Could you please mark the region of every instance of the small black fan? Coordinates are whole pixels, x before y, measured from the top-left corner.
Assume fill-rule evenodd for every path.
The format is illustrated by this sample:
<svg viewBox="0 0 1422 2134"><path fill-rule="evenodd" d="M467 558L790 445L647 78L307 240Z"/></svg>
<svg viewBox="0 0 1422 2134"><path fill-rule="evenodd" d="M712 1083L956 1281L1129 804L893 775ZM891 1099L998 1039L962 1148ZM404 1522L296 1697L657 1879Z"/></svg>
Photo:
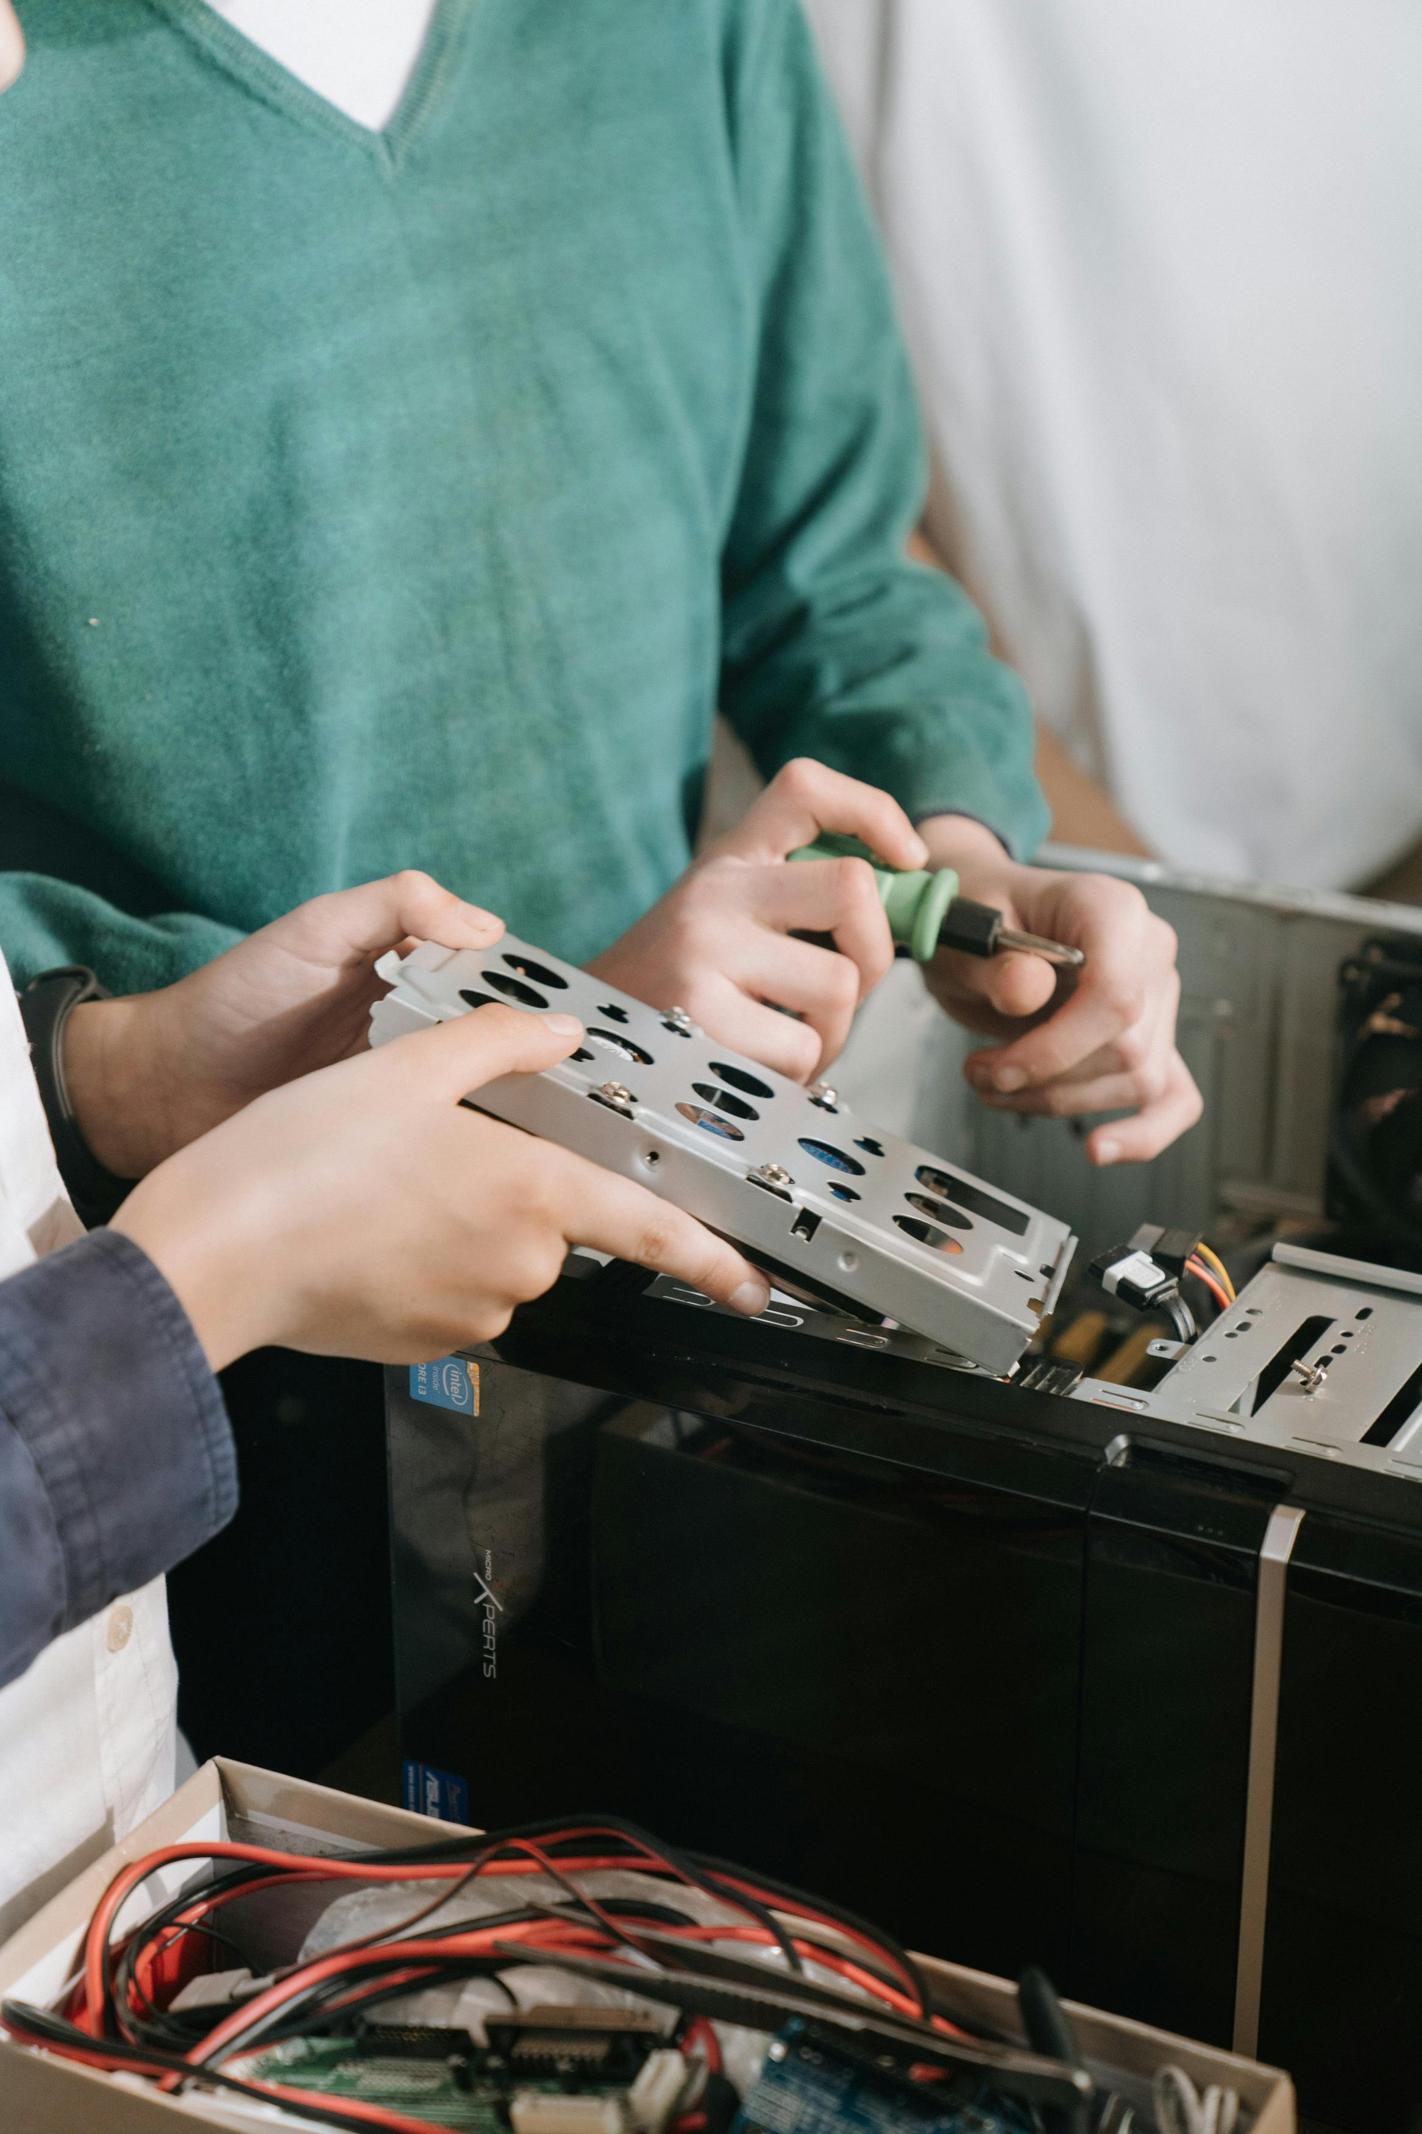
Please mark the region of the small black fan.
<svg viewBox="0 0 1422 2134"><path fill-rule="evenodd" d="M1327 1209L1331 1218L1359 1237L1368 1255L1422 1264L1422 942L1374 938L1341 968L1334 1112L1328 1162Z"/></svg>

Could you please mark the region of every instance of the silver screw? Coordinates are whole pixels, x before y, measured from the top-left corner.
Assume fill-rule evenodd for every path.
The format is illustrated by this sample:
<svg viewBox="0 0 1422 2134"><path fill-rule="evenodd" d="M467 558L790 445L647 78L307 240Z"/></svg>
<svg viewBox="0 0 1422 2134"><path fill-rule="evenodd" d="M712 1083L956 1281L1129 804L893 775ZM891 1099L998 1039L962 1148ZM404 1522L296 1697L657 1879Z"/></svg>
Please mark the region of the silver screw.
<svg viewBox="0 0 1422 2134"><path fill-rule="evenodd" d="M768 1161L749 1174L752 1178L757 1179L770 1186L781 1189L791 1187L794 1182L791 1175L782 1165Z"/></svg>
<svg viewBox="0 0 1422 2134"><path fill-rule="evenodd" d="M636 1103L633 1094L625 1085L615 1081L606 1081L601 1085L600 1094L608 1103L621 1108L629 1108Z"/></svg>
<svg viewBox="0 0 1422 2134"><path fill-rule="evenodd" d="M1291 1371L1299 1378L1305 1395L1312 1395L1324 1384L1328 1366L1328 1359L1323 1358L1314 1366L1303 1360L1295 1360L1291 1365Z"/></svg>
<svg viewBox="0 0 1422 2134"><path fill-rule="evenodd" d="M690 1036L696 1033L696 1026L687 1012L681 1006L674 1006L666 1014L664 1021L667 1026L684 1035Z"/></svg>
<svg viewBox="0 0 1422 2134"><path fill-rule="evenodd" d="M834 1087L823 1081L817 1081L810 1086L807 1092L812 1102L824 1108L832 1110L838 1107L838 1093Z"/></svg>

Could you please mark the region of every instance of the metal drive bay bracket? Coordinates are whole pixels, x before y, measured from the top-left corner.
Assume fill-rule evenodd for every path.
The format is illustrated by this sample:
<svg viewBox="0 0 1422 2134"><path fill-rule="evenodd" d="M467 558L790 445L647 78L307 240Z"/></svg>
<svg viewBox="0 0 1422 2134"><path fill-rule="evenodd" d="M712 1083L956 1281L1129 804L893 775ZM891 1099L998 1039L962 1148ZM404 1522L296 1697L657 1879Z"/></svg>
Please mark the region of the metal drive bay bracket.
<svg viewBox="0 0 1422 2134"><path fill-rule="evenodd" d="M1279 1455L1303 1455L1422 1482L1422 1275L1282 1242L1233 1303L1187 1345L1152 1343L1153 1353L1173 1366L1150 1392L1083 1379L1073 1394L1149 1419L1188 1424Z"/></svg>
<svg viewBox="0 0 1422 2134"><path fill-rule="evenodd" d="M1010 1371L1055 1302L1076 1242L1067 1226L949 1163L855 1117L831 1087L804 1088L708 1039L677 1009L663 1013L546 953L506 937L491 951L448 950L426 942L404 958L390 953L376 968L393 990L372 1009L371 1040L375 1044L501 999L534 1013L557 1007L582 1019L586 1039L571 1057L539 1075L506 1076L481 1088L468 1101L487 1113L565 1146L647 1187L734 1241L778 1280L820 1297L894 1320L993 1372Z"/></svg>

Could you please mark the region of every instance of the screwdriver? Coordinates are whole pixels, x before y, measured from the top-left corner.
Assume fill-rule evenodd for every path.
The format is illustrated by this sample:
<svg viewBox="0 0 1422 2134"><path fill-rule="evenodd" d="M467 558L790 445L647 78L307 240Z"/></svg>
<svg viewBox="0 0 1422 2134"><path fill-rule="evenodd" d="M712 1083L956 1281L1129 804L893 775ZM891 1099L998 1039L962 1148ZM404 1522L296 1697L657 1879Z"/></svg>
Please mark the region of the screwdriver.
<svg viewBox="0 0 1422 2134"><path fill-rule="evenodd" d="M791 861L858 857L870 863L894 941L920 962L928 962L940 946L984 958L1009 951L1030 954L1057 965L1079 969L1085 962L1084 951L1004 924L1001 911L959 895L959 875L952 869L900 871L889 868L856 838L828 833L812 844L790 853Z"/></svg>

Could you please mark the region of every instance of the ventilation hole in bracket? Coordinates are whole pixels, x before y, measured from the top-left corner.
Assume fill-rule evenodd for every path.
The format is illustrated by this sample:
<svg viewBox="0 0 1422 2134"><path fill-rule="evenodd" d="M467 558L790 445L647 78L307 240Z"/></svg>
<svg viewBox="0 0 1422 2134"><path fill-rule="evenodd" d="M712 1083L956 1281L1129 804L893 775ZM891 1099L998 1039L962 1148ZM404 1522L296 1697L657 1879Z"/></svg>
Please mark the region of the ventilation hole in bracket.
<svg viewBox="0 0 1422 2134"><path fill-rule="evenodd" d="M566 990L568 982L563 976L521 952L504 952L503 962L512 970L527 979L554 990Z"/></svg>
<svg viewBox="0 0 1422 2134"><path fill-rule="evenodd" d="M692 1085L695 1094L714 1108L741 1119L756 1120L761 1116L754 1107L742 1098L708 1083L697 1083Z"/></svg>
<svg viewBox="0 0 1422 2134"><path fill-rule="evenodd" d="M1017 1236L1026 1235L1031 1221L1029 1212L1013 1206L971 1179L926 1163L915 1170L916 1181L931 1191L963 1207L973 1214Z"/></svg>
<svg viewBox="0 0 1422 2134"><path fill-rule="evenodd" d="M859 1193L850 1186L832 1180L828 1185L828 1190L833 1197L843 1202L856 1202L860 1197Z"/></svg>
<svg viewBox="0 0 1422 2134"><path fill-rule="evenodd" d="M963 1247L960 1241L941 1228L915 1217L909 1217L896 1213L893 1218L894 1223L910 1237L932 1250L948 1255L961 1254Z"/></svg>
<svg viewBox="0 0 1422 2134"><path fill-rule="evenodd" d="M1372 1316L1373 1308L1370 1306L1363 1306L1354 1314L1357 1320L1365 1320Z"/></svg>
<svg viewBox="0 0 1422 2134"><path fill-rule="evenodd" d="M571 1060L575 1062L587 1063L593 1060L594 1055L584 1047L578 1047L570 1056Z"/></svg>
<svg viewBox="0 0 1422 2134"><path fill-rule="evenodd" d="M806 1137L800 1137L798 1145L808 1154L829 1168L855 1175L864 1175L864 1166L853 1157L831 1144Z"/></svg>
<svg viewBox="0 0 1422 2134"><path fill-rule="evenodd" d="M629 1019L627 1011L618 1004L609 1002L598 1004L598 1012L609 1020L621 1025L626 1024Z"/></svg>
<svg viewBox="0 0 1422 2134"><path fill-rule="evenodd" d="M675 1108L682 1117L707 1132L727 1140L740 1141L744 1139L743 1131L731 1121L701 1107L682 1102L677 1104Z"/></svg>
<svg viewBox="0 0 1422 2134"><path fill-rule="evenodd" d="M731 1087L752 1097L769 1100L775 1095L772 1088L743 1068L712 1060L711 1071Z"/></svg>
<svg viewBox="0 0 1422 2134"><path fill-rule="evenodd" d="M904 1196L909 1205L930 1218L953 1228L968 1230L974 1228L971 1218L941 1200L923 1193L909 1192Z"/></svg>
<svg viewBox="0 0 1422 2134"><path fill-rule="evenodd" d="M624 1058L645 1066L653 1065L653 1056L631 1038L589 1026L585 1033L588 1039L617 1053Z"/></svg>
<svg viewBox="0 0 1422 2134"><path fill-rule="evenodd" d="M478 1008L487 1005L497 1004L492 995L483 993L469 988L461 988L459 997L471 1008Z"/></svg>
<svg viewBox="0 0 1422 2134"><path fill-rule="evenodd" d="M885 1152L881 1144L874 1137L866 1136L856 1140L855 1146L874 1156L882 1158Z"/></svg>
<svg viewBox="0 0 1422 2134"><path fill-rule="evenodd" d="M791 1227L791 1235L807 1242L813 1238L822 1220L820 1216L807 1209L801 1209Z"/></svg>
<svg viewBox="0 0 1422 2134"><path fill-rule="evenodd" d="M486 983L509 999L529 1008L545 1009L548 1004L546 998L530 985L506 972L487 970L482 974Z"/></svg>

